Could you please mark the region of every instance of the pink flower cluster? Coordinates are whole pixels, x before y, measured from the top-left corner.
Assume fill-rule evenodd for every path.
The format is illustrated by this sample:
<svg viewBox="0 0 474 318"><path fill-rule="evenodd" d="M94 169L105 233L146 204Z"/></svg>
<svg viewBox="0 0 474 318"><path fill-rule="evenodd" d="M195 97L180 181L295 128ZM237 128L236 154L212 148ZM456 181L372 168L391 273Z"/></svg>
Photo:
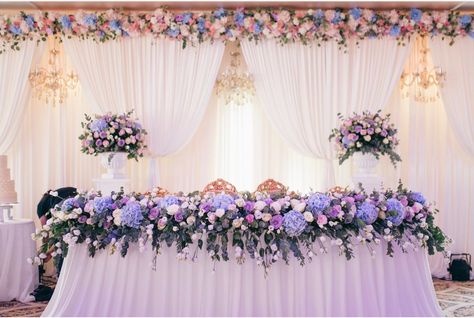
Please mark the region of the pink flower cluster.
<svg viewBox="0 0 474 318"><path fill-rule="evenodd" d="M119 115L109 113L105 115L96 115L94 119L85 114L86 121L82 123L83 133L79 138L81 141L81 151L87 154L94 155L105 152L127 152L129 159L137 159L143 156L146 148L145 139L146 132L139 123L131 118L131 112Z"/></svg>
<svg viewBox="0 0 474 318"><path fill-rule="evenodd" d="M452 11L431 11L415 9L382 11L355 8L347 10L314 10L298 11L283 9L247 9L241 8L234 10L219 9L211 12L171 12L160 8L152 12L126 12L112 9L100 12L91 12L79 11L74 14L68 14L57 12L28 13L22 12L15 15L0 15L0 34L4 51L8 46L17 49L19 40L43 40L50 35L71 37L90 38L102 42L123 37L133 37L150 34L156 37L182 40L185 47L189 43L194 45L207 40L234 41L242 38L261 39L277 39L283 43L298 41L305 44L312 41L321 41L334 40L343 46L351 38L363 39L390 36L401 41L416 33L433 36L439 35L453 39L458 36L474 36L473 15Z"/></svg>
<svg viewBox="0 0 474 318"><path fill-rule="evenodd" d="M332 130L332 133L329 138L335 140L335 144L338 151L339 159L341 164L352 155L356 152L369 153L374 154L377 158L381 155L389 155L392 162L395 165L397 161L401 161L400 156L394 151L399 142L397 136L397 130L392 122L390 122L390 114L382 116L379 111L374 114L369 112L364 112L361 114L355 114L348 118L343 118L340 114L339 117L342 123L340 127Z"/></svg>

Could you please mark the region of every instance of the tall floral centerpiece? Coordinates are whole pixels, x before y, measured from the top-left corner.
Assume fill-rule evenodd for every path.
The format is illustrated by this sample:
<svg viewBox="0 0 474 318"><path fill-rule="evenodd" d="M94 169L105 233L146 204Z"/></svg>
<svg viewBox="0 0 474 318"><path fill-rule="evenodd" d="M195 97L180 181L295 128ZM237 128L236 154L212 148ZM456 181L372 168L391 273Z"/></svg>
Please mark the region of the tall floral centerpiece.
<svg viewBox="0 0 474 318"><path fill-rule="evenodd" d="M346 118L339 114L337 115L341 121L341 126L332 130L329 140L334 140L338 151L339 164L341 164L352 156L355 164L356 170L353 176L353 181L355 185L360 183L369 190L377 188L381 183L381 179L375 172L376 166L381 155L388 155L394 166L401 161L400 156L396 153L395 149L399 142L394 124L390 122L390 114L382 115L380 110L375 113L371 113L366 111L361 114L354 113L351 117Z"/></svg>
<svg viewBox="0 0 474 318"><path fill-rule="evenodd" d="M85 121L81 123L84 132L78 137L82 142L81 147L81 151L90 155L100 155L102 165L107 169L107 173L102 175L102 178L115 179L126 178L122 170L126 163L127 158L138 160L139 157L143 157L146 148L145 137L147 133L136 119L131 118L133 111L122 114L116 114L108 113L104 115L94 115L94 117L85 114Z"/></svg>

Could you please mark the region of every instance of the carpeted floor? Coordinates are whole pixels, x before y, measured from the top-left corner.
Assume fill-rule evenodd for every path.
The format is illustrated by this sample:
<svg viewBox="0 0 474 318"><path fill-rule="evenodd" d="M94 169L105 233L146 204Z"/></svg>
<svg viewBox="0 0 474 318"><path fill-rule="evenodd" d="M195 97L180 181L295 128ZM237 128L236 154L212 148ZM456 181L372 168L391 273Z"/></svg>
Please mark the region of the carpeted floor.
<svg viewBox="0 0 474 318"><path fill-rule="evenodd" d="M464 282L454 282L434 279L435 288L439 303L445 314L447 316L463 317L474 316L474 281ZM44 310L48 302L36 302L24 304L14 301L9 302L0 302L0 317L10 317L14 316L31 317L39 317ZM46 278L45 285L53 287L55 283L54 279Z"/></svg>

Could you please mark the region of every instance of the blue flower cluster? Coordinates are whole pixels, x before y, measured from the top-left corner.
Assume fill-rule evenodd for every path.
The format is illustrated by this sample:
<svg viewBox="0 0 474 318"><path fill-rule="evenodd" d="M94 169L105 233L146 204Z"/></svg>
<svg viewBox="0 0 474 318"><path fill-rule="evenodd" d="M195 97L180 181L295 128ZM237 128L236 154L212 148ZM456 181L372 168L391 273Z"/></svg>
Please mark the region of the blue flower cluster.
<svg viewBox="0 0 474 318"><path fill-rule="evenodd" d="M84 17L84 24L88 26L94 26L97 22L97 16L94 14L86 14Z"/></svg>
<svg viewBox="0 0 474 318"><path fill-rule="evenodd" d="M75 199L73 198L69 198L65 200L64 200L61 206L61 210L63 211L67 211L72 209L76 207L77 207L77 203Z"/></svg>
<svg viewBox="0 0 474 318"><path fill-rule="evenodd" d="M93 202L94 204L94 208L95 212L99 215L101 215L108 210L112 209L113 201L111 197L110 196L106 196L104 197L96 197Z"/></svg>
<svg viewBox="0 0 474 318"><path fill-rule="evenodd" d="M401 202L394 198L392 198L387 200L386 205L389 216L387 216L387 220L391 221L393 224L397 226L401 224L405 216L405 210Z"/></svg>
<svg viewBox="0 0 474 318"><path fill-rule="evenodd" d="M68 15L65 15L60 18L61 23L65 29L71 29L72 25L70 18Z"/></svg>
<svg viewBox="0 0 474 318"><path fill-rule="evenodd" d="M378 212L376 206L369 202L364 202L357 208L356 213L356 217L360 219L365 223L369 225L373 223L377 220L378 216Z"/></svg>
<svg viewBox="0 0 474 318"><path fill-rule="evenodd" d="M103 130L108 126L107 122L103 119L96 119L98 120L94 120L90 125L90 129L94 132L99 132Z"/></svg>
<svg viewBox="0 0 474 318"><path fill-rule="evenodd" d="M143 217L140 204L138 202L134 201L129 201L122 210L121 217L122 224L133 228L139 228L142 220L143 220Z"/></svg>
<svg viewBox="0 0 474 318"><path fill-rule="evenodd" d="M315 193L308 198L307 203L308 206L310 210L313 214L318 215L322 214L324 210L328 208L330 206L331 200L327 195L320 193Z"/></svg>
<svg viewBox="0 0 474 318"><path fill-rule="evenodd" d="M165 196L165 197L161 199L159 204L160 206L160 208L166 208L172 205L177 204L175 205L180 205L179 199L177 197L173 196Z"/></svg>
<svg viewBox="0 0 474 318"><path fill-rule="evenodd" d="M410 199L423 205L425 204L426 200L423 195L419 192L411 192L409 195L409 199Z"/></svg>
<svg viewBox="0 0 474 318"><path fill-rule="evenodd" d="M234 200L232 197L232 196L225 194L218 194L220 195L216 195L213 199L213 206L215 209L219 209L220 208L226 210L227 210L229 205L232 204L234 204Z"/></svg>
<svg viewBox="0 0 474 318"><path fill-rule="evenodd" d="M109 25L111 29L115 31L119 31L121 27L121 24L119 20L112 20Z"/></svg>
<svg viewBox="0 0 474 318"><path fill-rule="evenodd" d="M299 236L305 229L307 223L301 213L293 210L291 210L291 211L285 214L283 218L283 226L288 236L293 237Z"/></svg>

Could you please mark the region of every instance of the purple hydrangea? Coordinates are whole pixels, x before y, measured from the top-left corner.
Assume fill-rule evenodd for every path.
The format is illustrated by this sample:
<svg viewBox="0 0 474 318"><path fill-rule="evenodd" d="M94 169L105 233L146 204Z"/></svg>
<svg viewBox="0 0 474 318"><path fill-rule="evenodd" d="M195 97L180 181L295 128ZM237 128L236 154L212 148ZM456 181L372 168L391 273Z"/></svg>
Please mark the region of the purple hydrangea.
<svg viewBox="0 0 474 318"><path fill-rule="evenodd" d="M301 213L294 210L291 210L291 211L285 214L283 218L283 225L286 232L290 237L294 237L298 236L303 232L306 227L307 222L306 221Z"/></svg>
<svg viewBox="0 0 474 318"><path fill-rule="evenodd" d="M324 210L328 208L330 206L331 200L327 195L320 193L315 193L308 198L307 203L308 206L310 210L313 214L318 215L322 214Z"/></svg>
<svg viewBox="0 0 474 318"><path fill-rule="evenodd" d="M422 193L418 192L411 192L409 195L409 197L410 199L423 205L425 204L426 200L423 195Z"/></svg>
<svg viewBox="0 0 474 318"><path fill-rule="evenodd" d="M402 204L399 200L392 198L387 200L386 204L387 210L389 216L387 216L387 220L391 221L393 224L397 226L401 224L405 216L405 210Z"/></svg>
<svg viewBox="0 0 474 318"><path fill-rule="evenodd" d="M371 224L375 222L376 221L378 216L378 212L376 206L369 202L363 202L357 209L356 213L356 217L360 219L365 223L367 224Z"/></svg>
<svg viewBox="0 0 474 318"><path fill-rule="evenodd" d="M73 198L69 198L65 200L64 200L61 206L61 210L63 211L67 211L72 209L76 207L77 207L77 203L75 199Z"/></svg>
<svg viewBox="0 0 474 318"><path fill-rule="evenodd" d="M159 204L160 206L160 208L166 208L172 205L177 204L175 205L180 205L179 199L177 197L173 196L165 196L165 197L161 199Z"/></svg>
<svg viewBox="0 0 474 318"><path fill-rule="evenodd" d="M100 119L94 120L90 125L90 129L94 132L99 132L103 130L108 126L107 122L103 119L102 118Z"/></svg>
<svg viewBox="0 0 474 318"><path fill-rule="evenodd" d="M270 221L270 225L273 226L274 229L279 229L282 225L283 221L283 217L281 215L277 214L278 215L274 215Z"/></svg>
<svg viewBox="0 0 474 318"><path fill-rule="evenodd" d="M94 198L93 205L94 203L94 209L96 213L100 215L107 211L108 210L112 209L113 201L111 197L110 196L107 196L103 197L98 197Z"/></svg>
<svg viewBox="0 0 474 318"><path fill-rule="evenodd" d="M218 194L220 195L216 195L213 199L213 206L215 209L219 209L220 208L226 210L227 210L228 206L232 204L234 204L234 200L232 197L232 196L225 194Z"/></svg>
<svg viewBox="0 0 474 318"><path fill-rule="evenodd" d="M143 220L143 217L140 204L138 202L134 201L129 201L122 210L121 217L122 224L134 228L139 228L142 220Z"/></svg>

